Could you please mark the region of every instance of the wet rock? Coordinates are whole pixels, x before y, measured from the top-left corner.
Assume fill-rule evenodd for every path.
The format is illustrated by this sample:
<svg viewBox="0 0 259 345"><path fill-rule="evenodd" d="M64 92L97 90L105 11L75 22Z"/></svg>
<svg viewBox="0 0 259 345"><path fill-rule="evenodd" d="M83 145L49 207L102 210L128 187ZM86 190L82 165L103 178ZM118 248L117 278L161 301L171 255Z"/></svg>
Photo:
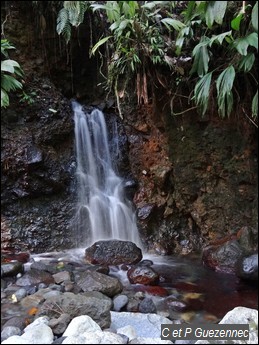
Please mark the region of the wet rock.
<svg viewBox="0 0 259 345"><path fill-rule="evenodd" d="M24 271L24 267L22 263L18 261L12 261L14 262L6 263L1 264L1 275L2 277L15 276L19 273L23 273Z"/></svg>
<svg viewBox="0 0 259 345"><path fill-rule="evenodd" d="M182 312L187 310L187 304L185 302L171 298L170 296L166 301L166 305L170 308L168 309L178 312Z"/></svg>
<svg viewBox="0 0 259 345"><path fill-rule="evenodd" d="M18 289L14 294L14 297L15 295L17 301L21 301L24 297L26 297L28 292L27 291L26 289L22 288Z"/></svg>
<svg viewBox="0 0 259 345"><path fill-rule="evenodd" d="M128 199L132 201L136 192L138 187L138 183L136 179L131 178L124 181L124 187L125 193Z"/></svg>
<svg viewBox="0 0 259 345"><path fill-rule="evenodd" d="M115 311L119 311L124 307L126 306L129 300L127 296L125 295L119 295L115 297L114 296L113 303L113 310Z"/></svg>
<svg viewBox="0 0 259 345"><path fill-rule="evenodd" d="M258 280L258 254L254 254L252 255L243 257L237 262L237 266L236 270L237 276L243 279L251 280L254 281Z"/></svg>
<svg viewBox="0 0 259 345"><path fill-rule="evenodd" d="M212 246L207 247L203 250L202 259L203 263L210 268L218 272L230 273L234 274L235 272L236 265L238 261L243 255L243 249L236 240L232 240L234 241L229 241L223 244L224 245Z"/></svg>
<svg viewBox="0 0 259 345"><path fill-rule="evenodd" d="M49 284L54 283L54 279L51 274L47 272L34 269L31 269L31 270L25 273L22 277L17 280L16 284L19 286L25 286L36 285L40 283L44 283Z"/></svg>
<svg viewBox="0 0 259 345"><path fill-rule="evenodd" d="M134 297L130 297L128 302L126 306L126 311L129 312L138 312L139 310L139 306L140 302L143 298L144 297L136 296L132 296Z"/></svg>
<svg viewBox="0 0 259 345"><path fill-rule="evenodd" d="M66 271L61 271L63 272L59 272L53 275L53 277L55 281L55 283L59 284L67 280L68 281L72 280L71 279L71 273Z"/></svg>
<svg viewBox="0 0 259 345"><path fill-rule="evenodd" d="M152 266L153 265L153 261L152 260L144 259L146 260L143 260L137 264L140 266Z"/></svg>
<svg viewBox="0 0 259 345"><path fill-rule="evenodd" d="M156 209L156 205L153 203L148 203L150 204L145 204L143 207L139 208L137 214L139 219L144 220L151 216L151 215L154 211Z"/></svg>
<svg viewBox="0 0 259 345"><path fill-rule="evenodd" d="M21 333L22 333L20 328L13 326L6 326L8 327L4 327L1 333L1 341L2 341L14 335L21 335Z"/></svg>
<svg viewBox="0 0 259 345"><path fill-rule="evenodd" d="M23 330L26 326L26 318L22 316L15 316L13 317L12 317L3 324L3 329L7 327L17 327L21 330Z"/></svg>
<svg viewBox="0 0 259 345"><path fill-rule="evenodd" d="M143 266L134 266L136 267L132 267L127 273L128 278L131 284L138 284L149 285L153 285L157 284L159 280L159 276L151 267Z"/></svg>
<svg viewBox="0 0 259 345"><path fill-rule="evenodd" d="M81 274L79 280L76 281L77 283L81 288L84 292L89 291L98 291L110 297L112 297L121 292L123 288L122 285L118 279L113 277L108 276L101 273L95 272L87 271L82 273Z"/></svg>
<svg viewBox="0 0 259 345"><path fill-rule="evenodd" d="M39 262L35 262L31 264L30 268L33 269L49 272L49 273L53 274L57 273L57 269L55 264L45 264L44 262L38 261Z"/></svg>
<svg viewBox="0 0 259 345"><path fill-rule="evenodd" d="M26 150L26 161L28 165L31 165L39 163L43 161L43 155L42 151L35 146L29 146Z"/></svg>
<svg viewBox="0 0 259 345"><path fill-rule="evenodd" d="M61 309L63 313L69 314L71 318L82 315L88 315L102 328L106 328L110 326L110 311L112 306L112 302L110 298L106 296L99 292L93 291L95 292L86 292L79 294L75 294L70 292L66 292L58 296L53 297L45 301L40 308L38 315L46 315L52 318L58 318L60 314Z"/></svg>
<svg viewBox="0 0 259 345"><path fill-rule="evenodd" d="M148 313L156 313L156 307L152 299L147 297L146 296L139 304L139 312L147 314Z"/></svg>
<svg viewBox="0 0 259 345"><path fill-rule="evenodd" d="M65 331L66 330L68 325L71 320L71 319L70 315L66 314L61 314L59 318L56 319L56 318L50 320L48 325L52 330L55 335L62 335Z"/></svg>
<svg viewBox="0 0 259 345"><path fill-rule="evenodd" d="M90 247L85 250L85 257L87 261L93 264L109 265L132 264L139 262L142 258L142 253L140 248L139 248L133 243L129 241L109 240L107 241L99 241L95 243Z"/></svg>

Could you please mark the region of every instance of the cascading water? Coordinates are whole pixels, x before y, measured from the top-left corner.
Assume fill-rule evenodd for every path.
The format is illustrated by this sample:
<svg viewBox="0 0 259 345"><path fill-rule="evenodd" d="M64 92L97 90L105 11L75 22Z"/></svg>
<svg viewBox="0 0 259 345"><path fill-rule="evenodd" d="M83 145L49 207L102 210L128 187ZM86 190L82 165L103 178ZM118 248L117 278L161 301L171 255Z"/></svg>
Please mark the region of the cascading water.
<svg viewBox="0 0 259 345"><path fill-rule="evenodd" d="M137 245L141 247L141 243L138 232L135 215L131 202L125 197L123 179L115 173L109 148L107 129L104 116L100 110L96 109L89 113L85 113L81 105L74 101L73 106L75 126L76 157L77 161L78 195L79 199L76 217L76 222L78 246L90 245L95 242L100 240L115 239L132 241ZM117 136L117 133L112 134Z"/></svg>

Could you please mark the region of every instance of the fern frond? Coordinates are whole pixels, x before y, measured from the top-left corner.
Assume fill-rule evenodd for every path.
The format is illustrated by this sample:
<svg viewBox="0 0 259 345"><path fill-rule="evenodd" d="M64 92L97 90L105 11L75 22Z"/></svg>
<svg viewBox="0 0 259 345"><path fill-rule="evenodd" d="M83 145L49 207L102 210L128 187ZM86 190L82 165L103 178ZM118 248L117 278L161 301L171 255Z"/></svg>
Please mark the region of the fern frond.
<svg viewBox="0 0 259 345"><path fill-rule="evenodd" d="M14 91L19 88L20 89L22 88L22 84L12 76L10 75L2 74L1 77L1 88L5 90L7 92Z"/></svg>
<svg viewBox="0 0 259 345"><path fill-rule="evenodd" d="M197 83L196 83L194 91L194 95L193 100L194 98L195 102L201 109L202 116L205 114L209 103L209 98L210 88L211 84L212 72L205 74Z"/></svg>
<svg viewBox="0 0 259 345"><path fill-rule="evenodd" d="M64 8L59 11L57 21L57 25L56 29L58 34L63 34L67 43L70 39L71 35L71 28L69 18L69 13L67 9Z"/></svg>

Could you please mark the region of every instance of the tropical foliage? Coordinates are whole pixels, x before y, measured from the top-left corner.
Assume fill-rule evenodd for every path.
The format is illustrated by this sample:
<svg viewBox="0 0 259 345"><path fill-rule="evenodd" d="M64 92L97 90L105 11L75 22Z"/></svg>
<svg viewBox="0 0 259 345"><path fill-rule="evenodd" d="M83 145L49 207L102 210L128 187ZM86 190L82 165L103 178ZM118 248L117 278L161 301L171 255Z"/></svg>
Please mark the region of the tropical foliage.
<svg viewBox="0 0 259 345"><path fill-rule="evenodd" d="M8 51L16 48L11 45L9 41L5 39L1 39L1 56L4 58L1 62L1 107L6 108L9 104L9 93L18 89L22 89L22 83L16 79L19 78L23 78L23 72L18 62L14 60L8 58Z"/></svg>
<svg viewBox="0 0 259 345"><path fill-rule="evenodd" d="M170 105L173 114L173 101L180 87L189 91L188 98L192 100L203 116L214 106L215 99L219 115L223 117L230 116L238 101L250 104L251 110L247 116L252 120L257 116L258 96L257 88L258 84L257 69L258 34L258 1L235 2L231 1L147 1L143 2L135 1L64 1L64 7L59 13L57 23L57 30L59 34L63 34L68 42L71 37L71 26L78 26L83 22L85 11L91 9L98 19L106 22L106 29L91 50L92 55L98 51L107 62L106 81L106 87L108 91L114 90L117 97L118 108L120 112L119 99L127 93L129 82L135 81L138 103L148 103L152 96L151 91L158 85L164 87L171 98ZM165 83L161 74L174 81ZM191 61L191 64L180 65L178 61ZM246 89L241 84L248 85Z"/></svg>

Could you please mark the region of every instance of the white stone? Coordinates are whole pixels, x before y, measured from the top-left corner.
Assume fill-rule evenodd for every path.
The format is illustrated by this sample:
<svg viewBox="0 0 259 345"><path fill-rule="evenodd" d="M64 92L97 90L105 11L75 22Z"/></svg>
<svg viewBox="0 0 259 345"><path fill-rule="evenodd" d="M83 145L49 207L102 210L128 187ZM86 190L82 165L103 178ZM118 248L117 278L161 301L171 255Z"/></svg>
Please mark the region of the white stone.
<svg viewBox="0 0 259 345"><path fill-rule="evenodd" d="M137 337L136 331L135 330L132 326L128 325L117 329L117 333L120 334L122 334L126 336L131 340Z"/></svg>
<svg viewBox="0 0 259 345"><path fill-rule="evenodd" d="M65 339L63 340L62 344L90 344L88 341L87 343L85 337L79 335L77 336L69 336Z"/></svg>
<svg viewBox="0 0 259 345"><path fill-rule="evenodd" d="M0 343L3 344L30 344L27 339L23 338L20 336L15 335L13 336L12 336Z"/></svg>
<svg viewBox="0 0 259 345"><path fill-rule="evenodd" d="M63 335L68 337L71 336L76 336L81 334L81 335L85 332L92 332L101 330L101 327L90 317L86 315L80 315L82 316L75 317L69 324L66 330Z"/></svg>
<svg viewBox="0 0 259 345"><path fill-rule="evenodd" d="M220 324L249 324L249 330L250 328L249 336L249 340L213 340L215 341L209 340L199 340L194 344L258 344L258 310L244 307L237 307L227 313L219 323Z"/></svg>
<svg viewBox="0 0 259 345"><path fill-rule="evenodd" d="M98 344L124 344L124 340L123 339L120 335L107 331L103 332L102 331L98 331L94 333L95 336L99 336L100 340ZM88 340L89 333L85 333L84 335Z"/></svg>
<svg viewBox="0 0 259 345"><path fill-rule="evenodd" d="M244 307L237 307L227 313L219 323L220 324L250 324L254 323L258 324L258 310Z"/></svg>
<svg viewBox="0 0 259 345"><path fill-rule="evenodd" d="M137 337L152 338L161 338L161 324L172 324L172 321L156 314L145 314L129 312L117 312L111 311L111 324L110 328L117 331L120 328L127 326L131 326L136 330Z"/></svg>
<svg viewBox="0 0 259 345"><path fill-rule="evenodd" d="M49 321L49 318L47 316L44 316L40 317L36 319L24 329L24 332L26 332L32 328L34 328L35 327L43 324L48 325Z"/></svg>
<svg viewBox="0 0 259 345"><path fill-rule="evenodd" d="M28 330L20 337L27 340L28 342L28 344L50 344L53 342L54 336L52 331L50 327L45 324L40 324Z"/></svg>

